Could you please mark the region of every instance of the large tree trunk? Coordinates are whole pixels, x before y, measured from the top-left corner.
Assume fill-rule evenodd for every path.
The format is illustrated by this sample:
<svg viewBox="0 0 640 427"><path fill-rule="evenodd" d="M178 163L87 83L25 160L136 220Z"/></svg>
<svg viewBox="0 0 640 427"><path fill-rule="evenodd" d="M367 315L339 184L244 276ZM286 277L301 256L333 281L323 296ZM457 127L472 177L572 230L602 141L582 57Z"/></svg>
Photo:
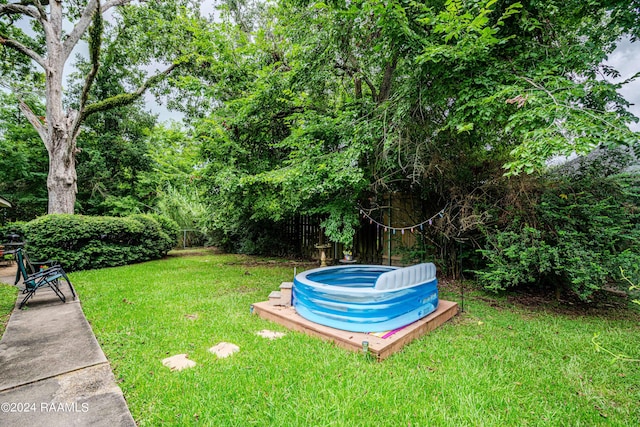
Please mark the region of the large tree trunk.
<svg viewBox="0 0 640 427"><path fill-rule="evenodd" d="M50 56L48 60L49 68L46 73L46 95L47 132L45 144L49 154L49 169L47 184L49 196L48 201L48 214L59 213L73 214L77 190L77 179L75 163L76 141L75 120L78 114L70 108L67 113L63 107L62 96L62 78L64 67L64 57L61 52L62 46L58 43L49 43Z"/></svg>
<svg viewBox="0 0 640 427"><path fill-rule="evenodd" d="M70 108L66 112L63 103L63 97L62 93L64 68L68 55L65 49L62 33L62 7L61 2L54 2L50 7L50 21L52 25L52 37L47 39L47 48L48 54L45 74L47 131L45 143L49 156L49 171L47 180L48 194L48 214L60 213L73 214L74 210L77 190L77 180L75 160L77 131L75 127L76 123L77 112Z"/></svg>
<svg viewBox="0 0 640 427"><path fill-rule="evenodd" d="M24 102L20 102L20 109L37 131L43 141L49 156L49 171L47 181L48 195L48 213L62 213L73 214L77 190L77 180L75 160L77 131L75 131L75 124L78 113L70 109L68 113L63 112L61 103L52 103L47 99L47 119L43 121L41 117L36 116ZM47 94L55 98L52 94L59 90L50 88L50 80L47 80Z"/></svg>
<svg viewBox="0 0 640 427"><path fill-rule="evenodd" d="M48 196L48 214L61 213L73 214L76 199L77 189L77 180L75 160L75 144L66 137L67 132L61 135L54 131L50 137L49 146L54 147L49 152L49 171L47 180Z"/></svg>

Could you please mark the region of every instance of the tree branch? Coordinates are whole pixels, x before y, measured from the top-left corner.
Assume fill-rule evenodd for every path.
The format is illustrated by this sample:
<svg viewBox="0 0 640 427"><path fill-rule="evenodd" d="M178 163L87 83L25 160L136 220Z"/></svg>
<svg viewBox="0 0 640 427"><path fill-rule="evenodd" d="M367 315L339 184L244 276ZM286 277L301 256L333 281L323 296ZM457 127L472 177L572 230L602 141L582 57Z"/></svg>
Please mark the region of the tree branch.
<svg viewBox="0 0 640 427"><path fill-rule="evenodd" d="M40 0L36 0L35 3L36 8L37 8L40 15L40 19L42 20L46 20L46 11L41 1Z"/></svg>
<svg viewBox="0 0 640 427"><path fill-rule="evenodd" d="M22 99L19 99L19 108L22 113L32 125L36 130L44 143L47 144L47 132L45 127L40 119Z"/></svg>
<svg viewBox="0 0 640 427"><path fill-rule="evenodd" d="M386 101L390 95L391 91L393 73L394 73L397 66L398 56L395 52L391 60L391 61L386 64L384 75L381 83L378 97L377 101L380 103Z"/></svg>
<svg viewBox="0 0 640 427"><path fill-rule="evenodd" d="M78 42L89 26L93 15L96 11L99 3L95 0L90 0L84 10L80 18L65 40L63 46L64 62L66 60Z"/></svg>
<svg viewBox="0 0 640 427"><path fill-rule="evenodd" d="M365 83L369 88L371 92L372 100L377 101L378 100L378 96L377 91L374 84L373 83L362 71L360 74Z"/></svg>
<svg viewBox="0 0 640 427"><path fill-rule="evenodd" d="M358 80L358 82L356 85L356 91L360 93L360 98L362 94L362 87L361 83L363 80L369 88L371 92L372 99L377 102L378 98L378 94L374 84L364 72L361 68L357 60L353 55L349 55L349 56L343 65L335 64L340 68L344 70L351 76ZM349 62L354 65L351 66L347 65L348 61Z"/></svg>
<svg viewBox="0 0 640 427"><path fill-rule="evenodd" d="M0 44L19 52L27 56L39 64L42 68L46 70L46 63L44 59L34 51L19 42L15 40L6 38L0 33Z"/></svg>
<svg viewBox="0 0 640 427"><path fill-rule="evenodd" d="M84 10L79 20L67 37L64 42L64 49L63 51L65 62L68 57L89 26L91 22L93 15L100 6L100 13L102 14L113 7L124 5L132 2L134 0L110 0L101 5L95 0L90 0Z"/></svg>
<svg viewBox="0 0 640 427"><path fill-rule="evenodd" d="M78 117L81 117L89 96L89 92L97 74L99 67L99 61L103 30L103 25L102 14L96 11L93 16L93 24L89 30L89 53L91 65L91 69L86 77L83 89L81 94L79 106L79 113ZM101 7L99 0L97 7ZM74 130L76 127L74 123Z"/></svg>
<svg viewBox="0 0 640 427"><path fill-rule="evenodd" d="M29 16L35 19L40 19L40 15L38 9L27 5L17 4L0 4L0 17L4 16L13 15L22 15Z"/></svg>
<svg viewBox="0 0 640 427"><path fill-rule="evenodd" d="M104 3L104 4L101 8L101 12L103 13L107 10L113 7L124 5L132 2L132 0L111 0ZM146 0L140 0L141 4L142 3L146 2Z"/></svg>
<svg viewBox="0 0 640 427"><path fill-rule="evenodd" d="M529 78L525 76L515 76L527 82L536 88L540 90L545 92L553 101L554 105L560 105L557 100L552 93L548 89Z"/></svg>
<svg viewBox="0 0 640 427"><path fill-rule="evenodd" d="M151 77L142 84L135 92L116 95L106 99L87 106L85 108L79 115L79 119L74 127L74 133L78 131L81 122L89 116L95 113L109 110L118 107L129 105L141 97L145 93L147 89L161 81L169 75L180 64L171 64L167 69Z"/></svg>

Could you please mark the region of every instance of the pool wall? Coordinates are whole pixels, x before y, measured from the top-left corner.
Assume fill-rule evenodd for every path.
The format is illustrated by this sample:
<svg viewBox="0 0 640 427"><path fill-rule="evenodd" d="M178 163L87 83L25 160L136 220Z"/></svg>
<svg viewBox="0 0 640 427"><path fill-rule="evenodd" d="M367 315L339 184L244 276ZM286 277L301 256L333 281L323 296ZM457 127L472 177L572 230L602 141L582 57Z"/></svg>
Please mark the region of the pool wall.
<svg viewBox="0 0 640 427"><path fill-rule="evenodd" d="M403 268L375 265L358 265L327 267L310 270L299 274L294 278L293 293L293 304L299 315L313 322L338 329L356 332L378 332L394 330L414 322L436 310L438 303L438 292L435 266L431 264L421 264L416 266Z"/></svg>

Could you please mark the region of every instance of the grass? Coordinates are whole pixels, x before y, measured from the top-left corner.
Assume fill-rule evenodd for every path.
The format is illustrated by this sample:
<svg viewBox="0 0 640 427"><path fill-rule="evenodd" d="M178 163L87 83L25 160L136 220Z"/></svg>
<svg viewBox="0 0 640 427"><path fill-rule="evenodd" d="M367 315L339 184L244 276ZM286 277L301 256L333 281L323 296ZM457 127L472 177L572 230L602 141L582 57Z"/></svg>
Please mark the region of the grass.
<svg viewBox="0 0 640 427"><path fill-rule="evenodd" d="M635 358L640 357L640 330L638 313L628 312L614 319L600 316L560 315L543 309L531 310L475 292L467 293L464 313L381 363L250 315L250 303L262 301L283 281L291 281L294 269L289 264L233 255L184 256L124 267L74 273L71 278L79 292L86 315L113 368L135 420L141 426L177 425L247 426L621 426L637 425L640 421L640 364L616 361L608 354L596 351L590 340L598 332L600 344ZM184 352L199 365L181 372L171 372L160 363L163 358ZM218 359L206 350L223 340L240 346L240 352L227 359ZM254 334L263 329L287 332L285 337L271 342ZM441 299L460 299L454 293L441 292Z"/></svg>
<svg viewBox="0 0 640 427"><path fill-rule="evenodd" d="M18 291L17 287L3 283L0 283L0 337L2 336L6 328L6 326L12 311L15 305Z"/></svg>

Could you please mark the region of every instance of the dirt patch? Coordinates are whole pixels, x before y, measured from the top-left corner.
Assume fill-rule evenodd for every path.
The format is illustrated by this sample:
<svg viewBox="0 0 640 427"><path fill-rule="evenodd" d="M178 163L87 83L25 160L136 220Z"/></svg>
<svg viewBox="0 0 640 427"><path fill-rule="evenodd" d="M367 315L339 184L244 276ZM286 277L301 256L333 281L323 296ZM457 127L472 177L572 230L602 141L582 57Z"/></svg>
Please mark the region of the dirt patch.
<svg viewBox="0 0 640 427"><path fill-rule="evenodd" d="M204 247L202 248L195 248L179 249L175 249L169 252L166 256L169 257L187 257L194 256L213 255L217 255L225 253L220 249L216 247Z"/></svg>
<svg viewBox="0 0 640 427"><path fill-rule="evenodd" d="M629 302L626 296L612 295L602 292L594 295L589 302L582 301L576 297L571 295L564 295L557 299L553 296L532 292L516 291L507 295L506 302L535 311L541 310L550 311L554 313L577 317L582 316L589 316L606 317L612 319L640 319L640 312L629 308Z"/></svg>
<svg viewBox="0 0 640 427"><path fill-rule="evenodd" d="M636 320L640 319L640 311L629 307L629 301L626 296L609 292L601 292L594 295L590 302L585 302L572 295L563 295L557 300L554 292L550 291L546 293L520 289L497 295L484 291L471 282L462 283L456 280L439 278L438 285L440 292L447 292L457 295L456 301L460 302L463 288L465 301L481 301L498 310L513 308L518 308L534 312L542 311L576 317L585 316L604 317L612 319L625 319Z"/></svg>
<svg viewBox="0 0 640 427"><path fill-rule="evenodd" d="M280 261L270 260L253 260L250 259L237 262L230 262L223 264L229 266L259 267L291 267L289 268L297 267L302 269L306 269L318 267L318 263L314 262L299 260Z"/></svg>

